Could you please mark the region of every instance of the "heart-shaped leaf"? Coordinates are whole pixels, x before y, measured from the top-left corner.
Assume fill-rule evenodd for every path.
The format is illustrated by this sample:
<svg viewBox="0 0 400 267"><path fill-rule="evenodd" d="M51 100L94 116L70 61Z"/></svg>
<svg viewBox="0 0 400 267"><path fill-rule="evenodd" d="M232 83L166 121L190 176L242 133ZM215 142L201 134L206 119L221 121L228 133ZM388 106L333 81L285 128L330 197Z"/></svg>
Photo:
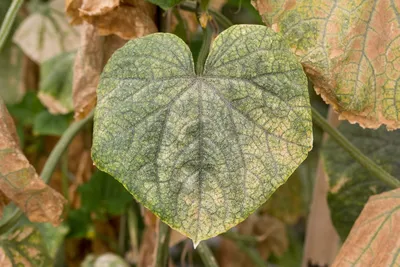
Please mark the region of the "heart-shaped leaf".
<svg viewBox="0 0 400 267"><path fill-rule="evenodd" d="M243 220L263 203L281 185L306 157L312 145L311 117L306 78L299 63L282 38L264 26L254 25L239 25L230 28L219 35L213 44L202 74L195 74L191 52L182 40L171 34L159 33L131 41L114 54L104 69L98 89L98 103L95 114L94 135L92 156L97 167L118 179L144 205L160 217L164 222L198 242L224 232Z"/></svg>

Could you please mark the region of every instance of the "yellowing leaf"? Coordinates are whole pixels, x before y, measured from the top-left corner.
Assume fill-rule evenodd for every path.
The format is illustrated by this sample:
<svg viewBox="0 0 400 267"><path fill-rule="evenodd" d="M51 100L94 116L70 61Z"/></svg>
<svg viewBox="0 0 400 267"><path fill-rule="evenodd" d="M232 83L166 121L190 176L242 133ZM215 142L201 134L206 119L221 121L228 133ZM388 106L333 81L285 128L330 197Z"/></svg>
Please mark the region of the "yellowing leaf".
<svg viewBox="0 0 400 267"><path fill-rule="evenodd" d="M13 40L23 51L27 55L38 64L57 55L63 52L68 52L77 49L79 45L79 31L71 27L64 16L57 9L58 1L53 1L50 5L42 7L47 10L42 13L35 13L31 15L23 21L13 36Z"/></svg>
<svg viewBox="0 0 400 267"><path fill-rule="evenodd" d="M342 247L332 266L337 267L357 266L362 267L366 266L383 267L399 266L400 262L400 189L396 189L388 192L373 196L369 200L354 225L348 237Z"/></svg>
<svg viewBox="0 0 400 267"><path fill-rule="evenodd" d="M20 149L18 142L14 124L4 105L0 100L0 189L3 193L23 210L31 221L36 222L50 222L53 224L59 224L62 219L62 215L66 201L60 194L45 184L36 173L35 169L30 165Z"/></svg>
<svg viewBox="0 0 400 267"><path fill-rule="evenodd" d="M238 25L229 28L216 38L204 66L204 73L195 74L193 59L190 49L181 39L171 34L159 33L130 41L122 48L115 52L105 67L97 91L98 102L95 112L92 157L97 167L115 177L143 204L173 228L193 239L195 243L220 234L242 221L263 204L278 187L283 184L292 173L306 157L312 145L312 127L307 82L301 66L282 38L264 26L256 25Z"/></svg>
<svg viewBox="0 0 400 267"><path fill-rule="evenodd" d="M290 0L256 0L254 6L258 8L266 24L273 23L273 28L281 33L288 42L301 61L306 72L314 84L316 90L327 103L331 104L340 115L340 119L346 119L353 123L357 122L364 127L376 128L383 124L389 129L395 129L400 127L400 65L400 9L400 1L381 0L361 1L336 0L324 1L306 0L298 1L294 6Z"/></svg>

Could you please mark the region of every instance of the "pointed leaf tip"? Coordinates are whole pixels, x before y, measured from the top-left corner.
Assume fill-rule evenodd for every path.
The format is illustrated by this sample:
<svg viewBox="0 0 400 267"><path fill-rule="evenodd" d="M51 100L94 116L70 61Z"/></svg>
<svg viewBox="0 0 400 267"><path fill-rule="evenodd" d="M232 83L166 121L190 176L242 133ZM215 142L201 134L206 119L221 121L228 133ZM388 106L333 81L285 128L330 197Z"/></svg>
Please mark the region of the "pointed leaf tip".
<svg viewBox="0 0 400 267"><path fill-rule="evenodd" d="M203 76L197 76L194 71L193 57L188 46L179 38L173 34L158 33L130 41L113 55L105 67L97 90L98 104L95 111L92 157L97 167L118 179L136 199L153 212L165 223L196 241L208 239L226 231L245 219L266 201L276 188L283 184L305 158L312 146L312 125L307 83L307 79L300 64L282 37L266 27L258 25L236 25L221 33L215 40L205 64Z"/></svg>

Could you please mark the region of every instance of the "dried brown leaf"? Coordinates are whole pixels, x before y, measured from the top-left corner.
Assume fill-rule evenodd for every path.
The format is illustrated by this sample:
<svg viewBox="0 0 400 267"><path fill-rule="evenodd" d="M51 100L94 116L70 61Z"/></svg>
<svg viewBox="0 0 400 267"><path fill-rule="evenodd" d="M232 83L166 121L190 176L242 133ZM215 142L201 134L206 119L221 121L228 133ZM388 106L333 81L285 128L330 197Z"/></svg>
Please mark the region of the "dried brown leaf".
<svg viewBox="0 0 400 267"><path fill-rule="evenodd" d="M214 10L219 11L221 11L222 7L226 4L227 0L211 0L209 3L209 7Z"/></svg>
<svg viewBox="0 0 400 267"><path fill-rule="evenodd" d="M144 36L151 33L157 32L157 28L153 20L140 6L136 7L133 7L129 5L122 5L103 15L99 16L90 16L82 14L82 18L89 23L94 25L97 29L100 35L107 35L114 34L128 40L131 39Z"/></svg>
<svg viewBox="0 0 400 267"><path fill-rule="evenodd" d="M82 6L78 9L81 13L82 14L90 16L103 15L109 12L118 6L119 6L120 2L119 0L83 0Z"/></svg>
<svg viewBox="0 0 400 267"><path fill-rule="evenodd" d="M96 90L101 72L103 68L103 51L104 37L99 37L97 34L94 26L86 23L83 26L81 40L81 44L76 57L74 65L73 94L73 100L75 112L75 119L83 119L94 107L96 103Z"/></svg>
<svg viewBox="0 0 400 267"><path fill-rule="evenodd" d="M154 18L156 10L155 6L143 0L132 0L120 2L119 0L112 0L102 1L98 0L94 1L83 0L66 0L66 6L67 14L72 17L71 23L76 24L81 23L85 21L95 26L100 35L107 35L114 34L124 39L131 39L143 36L157 31L157 28L154 22Z"/></svg>
<svg viewBox="0 0 400 267"><path fill-rule="evenodd" d="M397 189L370 197L362 212L355 223L348 237L342 247L332 266L335 267L358 266L375 266L373 267L399 266L400 262L400 189Z"/></svg>
<svg viewBox="0 0 400 267"><path fill-rule="evenodd" d="M0 189L9 199L15 202L26 214L31 221L36 222L49 222L57 226L61 221L64 208L66 201L60 194L45 184L36 173L35 169L31 166L19 147L15 127L13 122L3 102L0 99Z"/></svg>
<svg viewBox="0 0 400 267"><path fill-rule="evenodd" d="M74 69L73 92L73 100L75 112L75 118L78 120L84 118L94 107L96 103L96 90L101 72L108 59L110 58L113 52L124 45L126 41L117 36L113 35L102 37L98 36L95 26L87 23L84 23L82 31L81 44L75 59Z"/></svg>

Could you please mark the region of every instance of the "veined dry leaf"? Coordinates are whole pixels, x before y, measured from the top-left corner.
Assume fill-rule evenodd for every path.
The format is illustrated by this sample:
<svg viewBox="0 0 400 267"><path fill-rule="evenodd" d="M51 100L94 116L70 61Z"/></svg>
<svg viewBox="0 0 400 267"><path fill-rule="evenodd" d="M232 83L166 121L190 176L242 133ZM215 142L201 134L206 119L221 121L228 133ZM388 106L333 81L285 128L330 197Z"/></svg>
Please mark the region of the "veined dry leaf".
<svg viewBox="0 0 400 267"><path fill-rule="evenodd" d="M75 112L75 119L83 119L94 107L96 103L96 90L101 72L103 67L103 49L104 37L99 37L96 32L94 26L86 23L83 26L81 40L81 45L76 57L74 65L73 84L73 101Z"/></svg>
<svg viewBox="0 0 400 267"><path fill-rule="evenodd" d="M367 203L362 212L356 221L349 235L341 249L333 265L335 267L358 266L362 267L367 266L381 267L385 266L400 266L400 188L377 195L372 196Z"/></svg>
<svg viewBox="0 0 400 267"><path fill-rule="evenodd" d="M71 23L76 24L81 23L82 20L94 25L100 35L107 35L114 34L126 39L131 39L143 36L157 31L157 28L154 22L154 18L156 9L155 6L143 0L129 0L121 2L118 0L97 1L79 0L66 0L66 7L67 12L72 18Z"/></svg>
<svg viewBox="0 0 400 267"><path fill-rule="evenodd" d="M31 221L36 222L50 222L55 225L60 223L64 207L66 200L57 192L45 184L36 173L35 169L31 166L23 154L19 147L15 127L9 114L1 99L0 102L0 189L3 193L23 210Z"/></svg>
<svg viewBox="0 0 400 267"><path fill-rule="evenodd" d="M73 81L73 101L75 112L75 119L82 119L93 109L96 103L96 90L102 69L113 52L124 45L126 41L117 36L113 35L102 37L98 36L95 28L92 24L85 23L83 26L81 40L81 46L75 59Z"/></svg>
<svg viewBox="0 0 400 267"><path fill-rule="evenodd" d="M359 123L362 127L377 128L383 124L389 129L395 129L400 127L400 82L400 37L400 1L386 0L356 1L341 0L321 1L307 0L299 1L293 6L293 0L258 0L253 2L254 6L260 11L266 24L273 23L273 28L283 35L301 61L316 90L327 103L331 104L340 115L340 119L346 119L353 123Z"/></svg>
<svg viewBox="0 0 400 267"><path fill-rule="evenodd" d="M38 64L57 55L63 52L68 52L77 49L79 45L79 31L68 24L66 17L58 10L59 0L55 0L50 5L45 8L49 9L43 13L34 13L24 20L19 27L13 37L13 40L23 51L27 55Z"/></svg>
<svg viewBox="0 0 400 267"><path fill-rule="evenodd" d="M265 23L269 26L276 22L283 13L286 12L292 8L296 5L296 0L252 0L252 4L258 11L262 17L264 22Z"/></svg>

